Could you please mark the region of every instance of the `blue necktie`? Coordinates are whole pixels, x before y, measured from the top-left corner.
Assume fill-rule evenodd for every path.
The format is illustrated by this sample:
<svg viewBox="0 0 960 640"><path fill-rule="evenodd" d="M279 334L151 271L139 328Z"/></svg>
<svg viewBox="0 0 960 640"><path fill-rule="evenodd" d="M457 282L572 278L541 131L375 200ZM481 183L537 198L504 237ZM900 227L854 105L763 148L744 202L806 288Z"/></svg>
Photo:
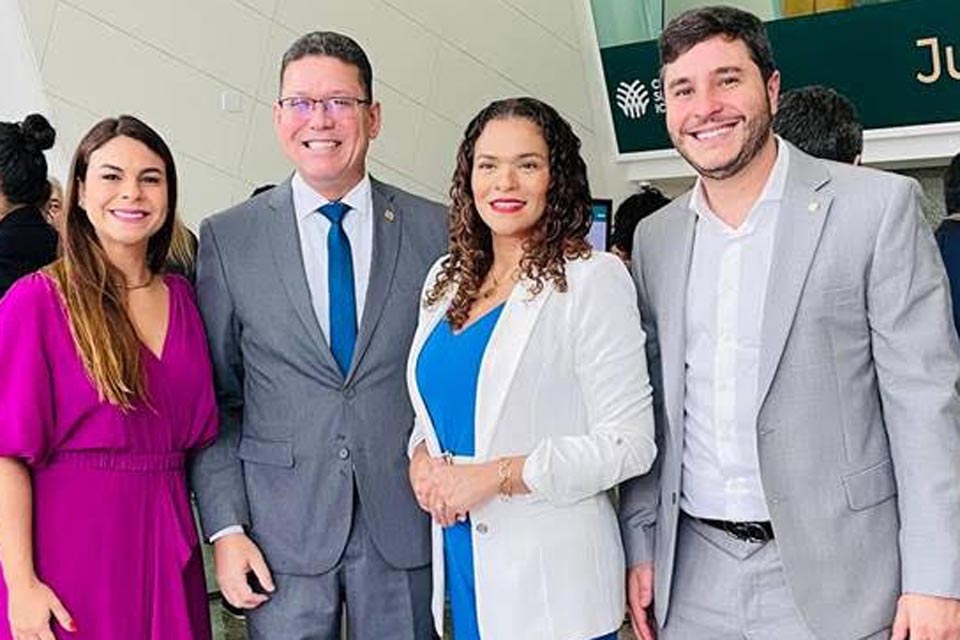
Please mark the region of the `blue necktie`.
<svg viewBox="0 0 960 640"><path fill-rule="evenodd" d="M343 218L351 207L341 202L331 202L319 208L319 212L331 222L327 240L328 264L328 282L330 329L330 347L342 373L345 377L351 365L356 339L357 329L356 306L351 246L342 224Z"/></svg>

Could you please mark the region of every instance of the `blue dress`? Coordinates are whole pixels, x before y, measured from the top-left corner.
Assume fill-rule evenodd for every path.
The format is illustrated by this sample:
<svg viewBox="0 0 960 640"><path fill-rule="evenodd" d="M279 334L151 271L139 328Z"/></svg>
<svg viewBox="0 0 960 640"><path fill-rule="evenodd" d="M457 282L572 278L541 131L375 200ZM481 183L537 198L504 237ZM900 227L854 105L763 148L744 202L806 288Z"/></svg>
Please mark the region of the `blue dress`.
<svg viewBox="0 0 960 640"><path fill-rule="evenodd" d="M424 345L418 358L416 372L418 386L427 408L440 445L444 452L459 456L475 456L475 414L477 385L481 363L488 343L503 308L501 303L456 334L446 319L438 323ZM459 522L443 530L445 581L452 617L455 640L480 640L476 611L471 524L469 518L464 522ZM617 640L615 632L596 640Z"/></svg>

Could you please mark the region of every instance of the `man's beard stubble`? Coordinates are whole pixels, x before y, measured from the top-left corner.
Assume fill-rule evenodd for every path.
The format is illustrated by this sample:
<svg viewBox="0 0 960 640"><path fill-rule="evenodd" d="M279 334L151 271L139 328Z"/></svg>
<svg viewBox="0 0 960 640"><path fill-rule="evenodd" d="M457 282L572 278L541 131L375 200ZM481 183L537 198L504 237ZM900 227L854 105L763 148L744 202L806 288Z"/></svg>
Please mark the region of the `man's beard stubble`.
<svg viewBox="0 0 960 640"><path fill-rule="evenodd" d="M707 168L695 162L683 149L681 145L677 144L677 139L671 136L675 147L680 154L696 171L700 176L714 180L724 180L737 174L753 160L763 148L772 132L772 116L769 99L767 99L763 113L756 118L746 120L747 136L738 154L724 165L713 168Z"/></svg>

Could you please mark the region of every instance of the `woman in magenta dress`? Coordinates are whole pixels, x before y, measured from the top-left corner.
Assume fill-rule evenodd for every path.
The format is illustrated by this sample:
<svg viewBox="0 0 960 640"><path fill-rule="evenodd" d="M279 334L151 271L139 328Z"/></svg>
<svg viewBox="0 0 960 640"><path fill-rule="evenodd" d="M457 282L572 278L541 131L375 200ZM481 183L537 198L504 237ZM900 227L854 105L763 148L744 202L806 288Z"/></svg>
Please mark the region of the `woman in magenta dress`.
<svg viewBox="0 0 960 640"><path fill-rule="evenodd" d="M72 164L62 258L48 268L17 283L0 303L0 558L4 578L0 583L0 639L31 640L205 640L211 638L201 557L184 472L185 456L215 439L217 418L208 354L202 326L188 283L179 276L163 276L176 210L176 174L171 152L156 132L131 116L100 121L82 140Z"/></svg>

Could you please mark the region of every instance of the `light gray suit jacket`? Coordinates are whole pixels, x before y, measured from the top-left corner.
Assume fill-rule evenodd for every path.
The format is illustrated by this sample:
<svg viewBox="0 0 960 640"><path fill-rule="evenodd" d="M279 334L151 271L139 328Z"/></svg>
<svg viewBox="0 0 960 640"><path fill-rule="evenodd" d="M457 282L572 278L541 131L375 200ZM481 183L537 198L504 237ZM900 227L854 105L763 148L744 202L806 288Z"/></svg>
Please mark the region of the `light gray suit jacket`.
<svg viewBox="0 0 960 640"><path fill-rule="evenodd" d="M919 187L914 181L888 173L817 160L791 147L786 189L780 209L762 327L757 426L761 479L790 590L807 625L820 638L857 639L890 625L900 591L960 597L960 402L957 395L960 353L952 323L946 277L933 240L919 211ZM689 192L641 224L635 235L633 268L647 339L648 361L654 386L660 456L654 472L623 487L621 521L630 566L654 560L656 616L662 625L667 619L679 510L684 417L686 295L696 216L689 206Z"/></svg>
<svg viewBox="0 0 960 640"><path fill-rule="evenodd" d="M191 472L206 537L229 525L242 524L261 549L273 571L310 575L328 571L338 560L350 534L355 482L370 533L383 558L398 568L420 567L430 562L429 518L418 508L407 478L406 446L414 420L405 385L405 363L418 318L420 289L430 265L446 250L446 215L444 207L373 180L374 231L370 279L352 364L344 379L315 317L303 265L289 179L272 190L205 220L201 226L197 279L198 302L207 330L221 411L221 433L215 444L197 457Z"/></svg>

